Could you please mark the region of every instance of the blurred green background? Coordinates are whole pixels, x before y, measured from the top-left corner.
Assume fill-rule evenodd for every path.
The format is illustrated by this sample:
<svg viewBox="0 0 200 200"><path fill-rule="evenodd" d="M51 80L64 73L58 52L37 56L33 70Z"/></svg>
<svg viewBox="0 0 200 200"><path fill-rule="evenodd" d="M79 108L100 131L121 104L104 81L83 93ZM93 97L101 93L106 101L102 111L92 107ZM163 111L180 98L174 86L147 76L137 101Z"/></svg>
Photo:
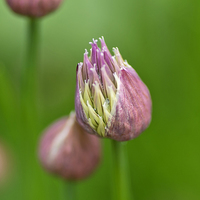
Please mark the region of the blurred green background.
<svg viewBox="0 0 200 200"><path fill-rule="evenodd" d="M200 200L200 194L200 100L200 2L191 0L111 0L91 1L93 0L78 1L66 0L57 11L41 20L41 31L40 60L38 68L38 90L39 130L33 136L31 132L22 132L19 123L19 100L20 72L24 59L26 40L27 19L12 13L4 1L0 1L0 136L9 149L11 164L11 170L8 183L0 192L0 200L32 200L39 199L48 200L63 199L64 181L47 173L41 168L37 158L37 148L40 132L51 122L64 115L68 115L74 107L76 64L82 60L85 47L89 50L90 46L88 42L103 35L109 49L118 46L122 55L132 65L149 88L152 96L153 104L153 118L150 127L139 137L127 143L128 148L129 166L131 173L131 189L135 200ZM111 198L111 162L111 152L110 141L106 139L103 141L103 160L95 174L88 179L78 183L77 190L78 190L77 199L98 200Z"/></svg>

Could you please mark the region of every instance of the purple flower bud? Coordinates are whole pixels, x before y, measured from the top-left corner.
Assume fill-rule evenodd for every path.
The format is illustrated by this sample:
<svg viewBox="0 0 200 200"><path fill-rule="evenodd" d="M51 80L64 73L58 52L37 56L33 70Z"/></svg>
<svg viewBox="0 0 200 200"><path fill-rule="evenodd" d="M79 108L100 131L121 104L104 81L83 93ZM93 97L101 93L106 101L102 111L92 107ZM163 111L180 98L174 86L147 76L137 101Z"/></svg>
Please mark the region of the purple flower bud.
<svg viewBox="0 0 200 200"><path fill-rule="evenodd" d="M83 63L79 63L77 67L77 81L76 92L75 107L78 121L85 130L90 133L102 137L110 138L119 141L126 141L136 137L147 128L151 120L151 113L152 103L149 91L145 84L142 81L134 69L124 60L119 52L118 48L113 48L114 56L111 55L106 45L103 37L100 38L101 44L101 51L97 45L97 40L93 40L91 44L92 48L90 57L88 57L87 49L84 54L84 59Z"/></svg>
<svg viewBox="0 0 200 200"><path fill-rule="evenodd" d="M101 149L100 140L96 137L86 133L78 123L77 124L75 113L71 113L69 117L64 117L60 119L47 128L43 135L41 139L39 150L39 158L41 163L46 170L53 173L58 175L68 180L78 180L86 177L90 175L95 169L98 165L100 160L101 154Z"/></svg>
<svg viewBox="0 0 200 200"><path fill-rule="evenodd" d="M10 8L15 12L19 14L31 17L40 17L46 15L51 12L57 9L57 8L62 1L63 0L6 0Z"/></svg>

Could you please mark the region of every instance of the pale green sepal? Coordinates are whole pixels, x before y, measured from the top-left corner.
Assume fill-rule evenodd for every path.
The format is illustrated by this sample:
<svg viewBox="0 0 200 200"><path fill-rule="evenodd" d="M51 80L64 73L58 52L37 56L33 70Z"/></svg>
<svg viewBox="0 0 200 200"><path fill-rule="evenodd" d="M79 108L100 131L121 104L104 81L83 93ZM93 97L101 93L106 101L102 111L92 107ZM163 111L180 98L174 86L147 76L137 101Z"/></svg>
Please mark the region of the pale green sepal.
<svg viewBox="0 0 200 200"><path fill-rule="evenodd" d="M91 127L95 130L97 130L97 128L92 122L90 117L88 120L88 121Z"/></svg>
<svg viewBox="0 0 200 200"><path fill-rule="evenodd" d="M103 121L101 116L97 116L99 117L99 126L97 128L97 132L100 136L105 137L105 126L106 126Z"/></svg>
<svg viewBox="0 0 200 200"><path fill-rule="evenodd" d="M116 100L116 94L113 89L112 86L108 86L108 97L110 101L110 107L112 108L114 104L114 103Z"/></svg>
<svg viewBox="0 0 200 200"><path fill-rule="evenodd" d="M80 101L82 105L83 109L83 110L87 118L89 117L88 107L87 106L83 99L81 92L80 93Z"/></svg>
<svg viewBox="0 0 200 200"><path fill-rule="evenodd" d="M97 114L89 103L87 100L87 103L88 109L90 120L91 118L92 123L96 126L98 125L99 121L99 119L98 114Z"/></svg>
<svg viewBox="0 0 200 200"><path fill-rule="evenodd" d="M91 92L89 86L89 80L87 81L85 81L85 89L83 97L84 101L87 102L88 101L90 105L93 105L91 97Z"/></svg>
<svg viewBox="0 0 200 200"><path fill-rule="evenodd" d="M95 108L97 112L101 117L103 113L103 109L102 106L105 101L105 99L101 91L98 83L96 81L93 85L94 89L94 110Z"/></svg>
<svg viewBox="0 0 200 200"><path fill-rule="evenodd" d="M108 120L110 117L111 116L110 111L110 106L105 102L104 101L103 108L103 119L106 125L108 121Z"/></svg>

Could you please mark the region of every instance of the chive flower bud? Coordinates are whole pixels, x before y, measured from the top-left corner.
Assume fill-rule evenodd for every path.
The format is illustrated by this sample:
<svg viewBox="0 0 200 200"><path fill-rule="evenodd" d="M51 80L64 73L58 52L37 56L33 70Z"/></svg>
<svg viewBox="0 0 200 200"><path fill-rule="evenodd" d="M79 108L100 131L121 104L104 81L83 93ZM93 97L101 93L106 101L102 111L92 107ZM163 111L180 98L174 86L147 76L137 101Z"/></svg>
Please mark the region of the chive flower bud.
<svg viewBox="0 0 200 200"><path fill-rule="evenodd" d="M124 61L120 53L118 48L113 48L114 56L111 55L106 45L103 37L100 38L101 44L101 50L97 44L97 39L90 43L92 47L90 51L90 55L88 58L88 53L85 49L83 64L82 62L77 65L77 81L75 105L78 123L88 132L95 135L112 139L119 141L126 141L136 137L147 128L151 120L151 111L152 103L149 91L136 72L128 63L126 60Z"/></svg>
<svg viewBox="0 0 200 200"><path fill-rule="evenodd" d="M63 1L61 0L6 0L9 6L15 13L35 18L44 16L57 9L60 4Z"/></svg>
<svg viewBox="0 0 200 200"><path fill-rule="evenodd" d="M79 180L85 178L91 174L95 170L99 163L101 155L101 151L100 140L96 137L89 134L85 132L76 120L76 116L75 113L71 113L69 117L64 117L60 119L53 123L50 127L45 130L40 142L39 151L39 158L42 165L46 170L50 172L58 175L67 180Z"/></svg>

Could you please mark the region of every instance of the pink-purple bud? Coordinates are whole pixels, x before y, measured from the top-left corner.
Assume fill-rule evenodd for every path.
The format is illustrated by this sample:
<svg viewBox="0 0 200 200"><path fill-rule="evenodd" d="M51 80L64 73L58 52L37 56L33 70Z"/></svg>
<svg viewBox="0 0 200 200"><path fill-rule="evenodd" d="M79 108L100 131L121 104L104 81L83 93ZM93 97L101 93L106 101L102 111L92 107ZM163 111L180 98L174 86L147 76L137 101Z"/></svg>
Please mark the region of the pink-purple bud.
<svg viewBox="0 0 200 200"><path fill-rule="evenodd" d="M88 57L87 49L84 54L84 59L83 63L79 63L77 67L77 81L76 92L75 107L78 121L83 128L88 132L95 135L112 139L119 141L126 141L136 137L148 127L151 120L151 115L152 103L150 94L148 89L142 81L134 69L124 60L119 52L118 48L113 48L114 55L113 57L106 46L103 36L101 39L101 50L97 45L97 40L93 40L91 44L90 56Z"/></svg>
<svg viewBox="0 0 200 200"><path fill-rule="evenodd" d="M60 119L51 125L45 130L40 142L39 151L39 158L41 163L46 170L50 172L58 175L65 179L70 180L79 180L85 178L91 174L95 170L99 163L101 156L101 149L100 140L96 137L89 134L84 131L81 126L77 123L75 113L71 113L69 117L64 117Z"/></svg>
<svg viewBox="0 0 200 200"><path fill-rule="evenodd" d="M61 0L6 0L7 2L7 3L12 10L18 14L19 14L35 18L44 16L57 9L60 4L63 1Z"/></svg>

